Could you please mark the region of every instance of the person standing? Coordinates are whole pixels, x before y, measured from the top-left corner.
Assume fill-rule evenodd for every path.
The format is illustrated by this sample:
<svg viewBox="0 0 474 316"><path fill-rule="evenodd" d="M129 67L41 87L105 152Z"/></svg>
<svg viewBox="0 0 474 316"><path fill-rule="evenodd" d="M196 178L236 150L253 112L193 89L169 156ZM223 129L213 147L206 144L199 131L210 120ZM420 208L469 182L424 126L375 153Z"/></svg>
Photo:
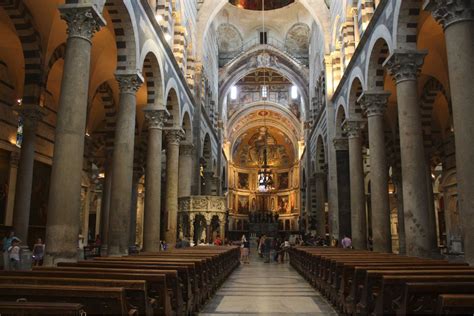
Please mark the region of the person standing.
<svg viewBox="0 0 474 316"><path fill-rule="evenodd" d="M352 246L352 241L348 236L344 235L344 237L341 241L341 244L343 248L351 248Z"/></svg>
<svg viewBox="0 0 474 316"><path fill-rule="evenodd" d="M272 240L270 238L266 237L264 243L264 263L270 263L270 255L272 243Z"/></svg>
<svg viewBox="0 0 474 316"><path fill-rule="evenodd" d="M10 264L10 262L8 250L11 246L12 245L12 241L14 237L15 234L13 230L12 230L8 232L3 239L2 243L3 247L2 249L3 251L3 264L4 270L9 270Z"/></svg>
<svg viewBox="0 0 474 316"><path fill-rule="evenodd" d="M36 266L42 266L43 262L44 253L45 249L45 245L42 240L42 238L38 238L36 243L34 244L32 253L33 265Z"/></svg>
<svg viewBox="0 0 474 316"><path fill-rule="evenodd" d="M245 247L247 240L245 235L242 235L241 240L240 247L240 259L241 263L246 263L247 260L248 262L248 248Z"/></svg>
<svg viewBox="0 0 474 316"><path fill-rule="evenodd" d="M10 268L10 270L14 271L20 269L20 249L19 245L21 241L18 237L13 237L11 246L8 249Z"/></svg>

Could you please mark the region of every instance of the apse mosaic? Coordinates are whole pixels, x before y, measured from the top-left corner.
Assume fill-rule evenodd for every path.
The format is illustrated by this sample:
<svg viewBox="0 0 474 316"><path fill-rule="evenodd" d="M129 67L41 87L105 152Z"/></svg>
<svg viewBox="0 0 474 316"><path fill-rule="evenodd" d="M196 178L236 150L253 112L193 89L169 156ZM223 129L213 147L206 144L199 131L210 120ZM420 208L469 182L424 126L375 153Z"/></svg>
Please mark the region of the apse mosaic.
<svg viewBox="0 0 474 316"><path fill-rule="evenodd" d="M272 168L285 168L290 166L294 158L294 151L290 139L281 131L273 127L268 127L262 126L256 129L252 129L240 136L235 143L233 153L233 159L242 167L247 167L252 168L261 166L264 162L264 150L266 147L268 164ZM240 184L240 173L239 175L239 186Z"/></svg>

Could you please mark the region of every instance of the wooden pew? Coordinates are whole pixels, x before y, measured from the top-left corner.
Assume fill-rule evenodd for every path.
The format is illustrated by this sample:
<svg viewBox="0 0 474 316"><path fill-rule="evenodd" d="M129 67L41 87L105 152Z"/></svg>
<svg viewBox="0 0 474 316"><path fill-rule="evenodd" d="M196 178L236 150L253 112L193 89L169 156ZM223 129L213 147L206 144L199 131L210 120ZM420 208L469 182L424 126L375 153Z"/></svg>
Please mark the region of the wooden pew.
<svg viewBox="0 0 474 316"><path fill-rule="evenodd" d="M151 299L148 297L146 281L142 280L122 280L100 279L65 278L43 276L11 276L0 276L0 284L17 284L40 285L60 285L83 286L91 286L124 288L128 304L132 307L136 309L139 315L152 315L154 314L153 310L158 308L156 299Z"/></svg>
<svg viewBox="0 0 474 316"><path fill-rule="evenodd" d="M438 296L436 315L474 315L474 294L442 294Z"/></svg>
<svg viewBox="0 0 474 316"><path fill-rule="evenodd" d="M144 280L147 284L147 291L149 296L157 300L159 313L167 315L173 311L178 314L182 311L179 304L182 303L179 294L178 287L177 272L167 271L151 271L133 270L103 269L65 268L43 267L37 267L30 271L0 271L0 275L52 277L75 278L81 278L129 280Z"/></svg>
<svg viewBox="0 0 474 316"><path fill-rule="evenodd" d="M0 297L6 301L16 301L19 299L25 299L28 301L35 301L42 302L46 301L55 302L76 303L83 304L85 312L89 314L130 315L137 315L137 311L127 306L125 291L123 288L100 287L80 286L36 285L14 284L0 284Z"/></svg>
<svg viewBox="0 0 474 316"><path fill-rule="evenodd" d="M463 275L467 276L462 283L469 283L474 275L473 270L464 263L451 264L446 260L437 260L411 257L365 251L351 250L336 248L319 248L297 247L289 250L290 254L290 264L306 279L314 286L344 313L351 314L368 314L376 308L375 299L380 292L383 277L395 275L402 279L415 280L418 275L427 277L431 275L433 280L446 281L446 275L455 277L458 281ZM383 300L386 304L392 299L387 295ZM388 292L384 289L384 295Z"/></svg>
<svg viewBox="0 0 474 316"><path fill-rule="evenodd" d="M124 273L133 269L141 271L151 270L164 272L165 271L177 272L177 284L173 288L173 295L177 300L173 306L174 307L180 304L185 307L183 312L188 313L193 312L193 293L191 290L191 286L188 268L186 264L173 263L172 265L149 263L151 264L141 263L139 264L135 262L101 262L93 260L95 261L82 261L75 263L68 263L64 262L58 264L58 268L80 268L94 270L100 269L109 270L123 270ZM179 300L181 303L177 304Z"/></svg>
<svg viewBox="0 0 474 316"><path fill-rule="evenodd" d="M468 294L470 295L474 293L474 282L419 282L413 283L409 282L404 285L404 292L400 302L401 302L400 307L397 311L397 315L420 314L434 314L437 307L438 296L444 294Z"/></svg>
<svg viewBox="0 0 474 316"><path fill-rule="evenodd" d="M469 275L457 274L454 275L450 273L450 274L439 275L435 274L423 275L414 275L410 276L402 275L384 275L383 278L381 288L377 293L374 309L370 308L369 312L378 315L394 314L400 307L400 300L403 294L405 283L410 282L461 282L459 283L468 282L474 282L474 274ZM451 272L456 274L456 271Z"/></svg>
<svg viewBox="0 0 474 316"><path fill-rule="evenodd" d="M365 282L361 294L359 302L356 305L356 313L363 313L361 314L369 313L375 309L375 301L380 292L382 284L383 276L401 276L408 280L412 276L422 276L420 275L437 276L453 274L460 275L474 275L474 269L469 268L462 270L458 269L454 270L444 270L433 267L432 269L414 270L407 268L403 270L367 270Z"/></svg>
<svg viewBox="0 0 474 316"><path fill-rule="evenodd" d="M0 315L5 316L22 316L26 315L33 316L39 316L47 314L50 315L73 316L81 316L85 313L83 304L73 303L66 303L44 302L28 302L24 301L14 302L4 301L0 301Z"/></svg>
<svg viewBox="0 0 474 316"><path fill-rule="evenodd" d="M380 263L359 263L346 265L344 270L343 275L339 289L339 297L340 307L344 313L352 314L355 310L355 305L359 302L363 292L366 280L366 274L368 270L404 270L408 269L417 271L420 270L439 269L448 270L458 270L467 266L465 265L459 264L445 264L428 261L418 261L420 262L403 263L398 262Z"/></svg>

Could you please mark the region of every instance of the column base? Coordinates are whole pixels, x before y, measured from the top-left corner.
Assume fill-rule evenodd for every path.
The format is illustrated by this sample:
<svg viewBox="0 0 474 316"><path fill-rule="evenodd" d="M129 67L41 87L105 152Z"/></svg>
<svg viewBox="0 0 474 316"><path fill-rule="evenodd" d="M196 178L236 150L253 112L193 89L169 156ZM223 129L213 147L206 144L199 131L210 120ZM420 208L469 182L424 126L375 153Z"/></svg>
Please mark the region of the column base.
<svg viewBox="0 0 474 316"><path fill-rule="evenodd" d="M129 255L128 250L129 249L119 249L119 247L117 247L109 246L109 247L108 251L107 256L112 257L116 257L125 256Z"/></svg>
<svg viewBox="0 0 474 316"><path fill-rule="evenodd" d="M78 251L74 251L76 252L67 252L53 253L49 253L45 254L43 262L44 266L55 266L60 262L77 262L78 260Z"/></svg>
<svg viewBox="0 0 474 316"><path fill-rule="evenodd" d="M100 253L102 257L107 256L108 254L108 246L106 244L102 244L104 245L101 245Z"/></svg>

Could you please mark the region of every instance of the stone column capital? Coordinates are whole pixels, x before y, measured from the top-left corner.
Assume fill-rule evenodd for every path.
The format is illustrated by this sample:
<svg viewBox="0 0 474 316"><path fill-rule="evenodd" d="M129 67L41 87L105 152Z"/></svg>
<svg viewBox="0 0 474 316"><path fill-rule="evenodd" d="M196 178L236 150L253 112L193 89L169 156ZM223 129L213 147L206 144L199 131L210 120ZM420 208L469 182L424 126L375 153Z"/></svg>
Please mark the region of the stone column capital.
<svg viewBox="0 0 474 316"><path fill-rule="evenodd" d="M349 139L352 138L357 138L361 136L361 131L365 125L365 121L360 119L351 119L353 120L348 120L344 121L343 125L343 129L347 134Z"/></svg>
<svg viewBox="0 0 474 316"><path fill-rule="evenodd" d="M459 22L468 21L474 21L474 3L469 0L426 0L423 6L423 9L431 12L435 20L445 29L451 25Z"/></svg>
<svg viewBox="0 0 474 316"><path fill-rule="evenodd" d="M396 49L387 59L384 63L383 66L388 69L389 73L392 75L394 80L397 84L401 82L409 80L413 81L417 79L424 61L425 56L427 55L427 51L425 50L420 51L416 50Z"/></svg>
<svg viewBox="0 0 474 316"><path fill-rule="evenodd" d="M106 21L97 9L95 5L89 4L66 4L59 6L59 8L61 19L65 20L67 24L67 33L70 38L74 37L81 38L91 43L92 38L95 32L99 31L101 27L106 26Z"/></svg>
<svg viewBox="0 0 474 316"><path fill-rule="evenodd" d="M179 146L181 141L184 139L185 135L184 131L181 129L169 129L168 131L167 129L165 135L167 143L170 144Z"/></svg>
<svg viewBox="0 0 474 316"><path fill-rule="evenodd" d="M163 107L164 108L154 107L146 107L143 109L144 115L145 113L145 118L148 124L148 128L151 129L163 129L165 121L166 121L169 116L169 112Z"/></svg>
<svg viewBox="0 0 474 316"><path fill-rule="evenodd" d="M117 72L115 75L117 81L119 85L120 91L120 93L126 93L135 95L139 88L140 88L144 81L144 79L140 72L128 72L130 73L122 72Z"/></svg>
<svg viewBox="0 0 474 316"><path fill-rule="evenodd" d="M345 137L337 137L333 139L333 143L336 151L344 150L348 150L348 139Z"/></svg>
<svg viewBox="0 0 474 316"><path fill-rule="evenodd" d="M25 124L28 124L36 128L38 122L42 120L42 119L46 114L47 113L46 109L38 105L29 105L25 104L25 105L21 104L23 105L17 105L13 107L13 110L19 114L23 119Z"/></svg>
<svg viewBox="0 0 474 316"><path fill-rule="evenodd" d="M181 143L180 146L180 155L185 156L192 156L194 153L194 145L191 143Z"/></svg>
<svg viewBox="0 0 474 316"><path fill-rule="evenodd" d="M366 91L359 97L358 101L368 117L375 116L383 116L386 109L389 97L391 93L387 91Z"/></svg>

